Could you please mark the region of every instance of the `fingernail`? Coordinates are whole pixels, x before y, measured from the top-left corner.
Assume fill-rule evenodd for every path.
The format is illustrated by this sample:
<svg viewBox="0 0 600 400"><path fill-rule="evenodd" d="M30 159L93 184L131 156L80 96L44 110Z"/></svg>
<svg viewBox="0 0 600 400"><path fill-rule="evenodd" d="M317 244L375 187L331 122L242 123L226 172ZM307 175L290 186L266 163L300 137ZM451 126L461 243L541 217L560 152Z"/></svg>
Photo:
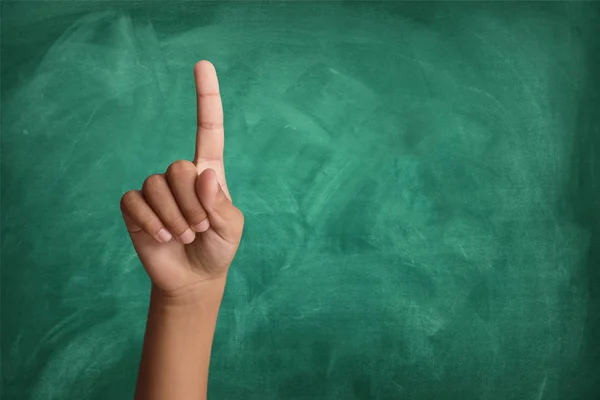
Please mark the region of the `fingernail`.
<svg viewBox="0 0 600 400"><path fill-rule="evenodd" d="M170 241L172 239L172 235L165 229L164 228L160 230L157 235L160 241L165 242L165 243Z"/></svg>
<svg viewBox="0 0 600 400"><path fill-rule="evenodd" d="M193 228L196 232L202 232L207 231L210 225L208 218L206 219L205 219L201 222L195 225Z"/></svg>
<svg viewBox="0 0 600 400"><path fill-rule="evenodd" d="M178 239L181 243L186 244L188 244L194 241L195 237L195 236L194 232L190 229L188 228L183 234L178 237Z"/></svg>

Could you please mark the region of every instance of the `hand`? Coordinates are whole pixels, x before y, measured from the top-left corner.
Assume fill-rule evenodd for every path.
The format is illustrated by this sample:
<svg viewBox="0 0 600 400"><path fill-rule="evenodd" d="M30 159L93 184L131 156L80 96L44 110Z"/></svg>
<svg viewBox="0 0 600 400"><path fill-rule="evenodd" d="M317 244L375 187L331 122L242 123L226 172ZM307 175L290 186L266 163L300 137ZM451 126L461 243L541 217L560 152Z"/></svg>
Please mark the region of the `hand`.
<svg viewBox="0 0 600 400"><path fill-rule="evenodd" d="M193 163L186 160L174 161L163 174L150 175L144 182L141 190L131 190L124 194L120 204L125 223L136 251L154 285L167 294L178 294L194 288L203 282L224 278L237 250L243 230L244 218L240 210L233 205L226 183L223 161L224 138L223 113L218 81L214 66L209 61L199 61L194 68L197 97L197 120L196 151Z"/></svg>

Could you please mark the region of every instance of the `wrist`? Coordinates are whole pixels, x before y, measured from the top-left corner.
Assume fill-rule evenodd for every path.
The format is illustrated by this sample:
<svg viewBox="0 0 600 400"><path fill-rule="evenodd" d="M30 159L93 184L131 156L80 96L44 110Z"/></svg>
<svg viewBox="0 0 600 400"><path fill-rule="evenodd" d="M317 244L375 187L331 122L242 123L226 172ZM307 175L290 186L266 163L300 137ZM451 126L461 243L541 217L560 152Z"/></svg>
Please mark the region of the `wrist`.
<svg viewBox="0 0 600 400"><path fill-rule="evenodd" d="M173 308L188 308L201 307L203 308L213 306L219 307L224 291L226 280L226 276L218 278L195 283L176 290L167 291L153 284L151 292L151 299L152 303L162 307Z"/></svg>

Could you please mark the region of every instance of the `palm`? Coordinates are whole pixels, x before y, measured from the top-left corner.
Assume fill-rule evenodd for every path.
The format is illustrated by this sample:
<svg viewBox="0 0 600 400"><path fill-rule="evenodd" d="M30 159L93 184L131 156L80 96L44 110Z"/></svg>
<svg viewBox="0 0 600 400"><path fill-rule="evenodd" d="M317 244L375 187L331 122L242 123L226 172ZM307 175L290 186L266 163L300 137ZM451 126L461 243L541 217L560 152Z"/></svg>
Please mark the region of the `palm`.
<svg viewBox="0 0 600 400"><path fill-rule="evenodd" d="M176 290L198 282L218 277L225 273L233 259L238 246L244 219L239 212L239 219L235 216L227 221L221 220L219 216L209 216L211 225L207 230L201 233L196 233L194 241L188 244L183 244L176 240L172 240L167 243L158 243L153 236L142 230L130 233L133 244L141 261L153 282L160 287L167 290ZM195 69L198 110L198 122L196 151L194 162L198 176L206 169L212 169L216 174L218 182L224 194L231 200L226 182L223 160L224 134L222 108L216 74L212 65L199 63ZM226 235L223 234L223 223L232 221L235 226L225 229Z"/></svg>

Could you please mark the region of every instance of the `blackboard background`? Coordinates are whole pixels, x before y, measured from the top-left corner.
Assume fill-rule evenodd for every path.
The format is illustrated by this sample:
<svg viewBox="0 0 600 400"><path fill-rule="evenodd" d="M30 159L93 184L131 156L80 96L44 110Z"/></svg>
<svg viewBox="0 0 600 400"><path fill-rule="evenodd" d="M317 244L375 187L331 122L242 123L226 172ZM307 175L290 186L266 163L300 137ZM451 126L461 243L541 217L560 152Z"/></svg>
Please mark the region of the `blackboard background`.
<svg viewBox="0 0 600 400"><path fill-rule="evenodd" d="M150 285L129 242L119 214L119 197L150 174L163 171L171 161L193 156L195 114L192 67L199 59L211 59L219 74L225 110L227 175L230 190L246 217L244 240L232 268L218 324L211 363L210 399L596 399L600 389L600 10L595 2L75 2L2 2L2 339L2 394L5 399L127 399L133 395Z"/></svg>

